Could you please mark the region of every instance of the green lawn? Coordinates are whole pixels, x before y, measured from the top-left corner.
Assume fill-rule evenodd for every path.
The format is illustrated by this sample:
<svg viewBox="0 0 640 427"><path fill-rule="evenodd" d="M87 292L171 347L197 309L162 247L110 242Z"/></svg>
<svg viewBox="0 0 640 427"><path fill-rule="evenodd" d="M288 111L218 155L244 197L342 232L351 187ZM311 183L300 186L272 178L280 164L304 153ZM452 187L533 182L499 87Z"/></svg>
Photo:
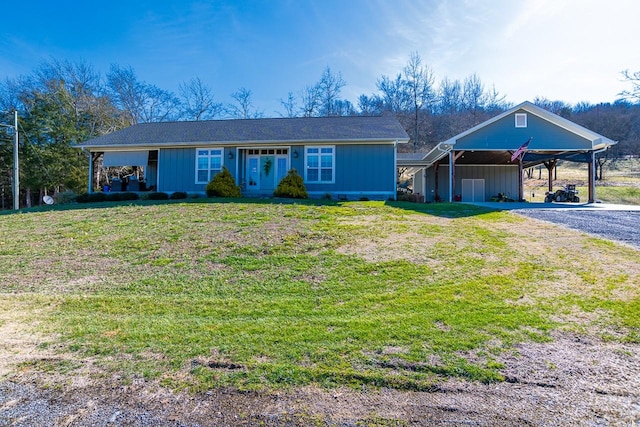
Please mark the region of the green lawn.
<svg viewBox="0 0 640 427"><path fill-rule="evenodd" d="M509 214L454 204L425 205L373 202L280 204L276 202L198 200L185 202L90 205L81 209L53 210L2 216L0 220L0 307L0 314L37 320L37 330L43 337L40 348L71 356L31 364L36 368L65 373L81 367L89 360L104 373L120 375L125 382L141 376L173 387L200 390L212 387L265 388L304 385L370 387L428 390L444 378L456 377L487 382L502 380L499 356L521 341L549 341L553 330L567 330L625 341L640 341L638 251Z"/></svg>

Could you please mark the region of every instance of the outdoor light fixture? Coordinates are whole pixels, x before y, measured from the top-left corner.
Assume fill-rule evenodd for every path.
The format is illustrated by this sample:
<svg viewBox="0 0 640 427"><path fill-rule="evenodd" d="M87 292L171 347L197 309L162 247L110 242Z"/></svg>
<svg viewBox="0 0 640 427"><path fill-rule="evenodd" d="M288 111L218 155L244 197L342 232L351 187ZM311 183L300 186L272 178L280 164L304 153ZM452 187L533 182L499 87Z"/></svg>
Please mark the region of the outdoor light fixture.
<svg viewBox="0 0 640 427"><path fill-rule="evenodd" d="M298 158L299 154L298 154L297 150L294 150L293 155L294 158Z"/></svg>
<svg viewBox="0 0 640 427"><path fill-rule="evenodd" d="M230 151L228 154L228 159L231 160L234 158L233 152Z"/></svg>

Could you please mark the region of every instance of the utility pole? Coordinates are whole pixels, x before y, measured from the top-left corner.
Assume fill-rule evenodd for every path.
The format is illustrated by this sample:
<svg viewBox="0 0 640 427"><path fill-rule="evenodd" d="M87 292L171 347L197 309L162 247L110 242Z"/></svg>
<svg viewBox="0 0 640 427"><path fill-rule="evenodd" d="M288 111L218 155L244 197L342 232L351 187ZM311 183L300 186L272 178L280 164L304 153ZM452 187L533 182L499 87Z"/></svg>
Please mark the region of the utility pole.
<svg viewBox="0 0 640 427"><path fill-rule="evenodd" d="M18 122L18 114L17 110L14 111L15 117L15 124L14 128L15 132L14 141L14 150L13 154L14 160L14 169L13 192L13 210L19 210L19 157L18 153L19 147Z"/></svg>

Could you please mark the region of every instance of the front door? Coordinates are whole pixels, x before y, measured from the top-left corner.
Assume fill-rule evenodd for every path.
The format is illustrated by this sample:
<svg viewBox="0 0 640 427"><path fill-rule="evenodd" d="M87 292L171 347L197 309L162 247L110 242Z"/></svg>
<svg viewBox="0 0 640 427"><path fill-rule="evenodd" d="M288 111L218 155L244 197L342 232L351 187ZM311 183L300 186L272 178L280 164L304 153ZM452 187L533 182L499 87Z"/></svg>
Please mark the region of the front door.
<svg viewBox="0 0 640 427"><path fill-rule="evenodd" d="M245 179L247 192L255 192L272 193L281 179L285 176L288 171L289 159L289 149L284 148L278 149L248 149L246 157L246 174Z"/></svg>
<svg viewBox="0 0 640 427"><path fill-rule="evenodd" d="M256 155L248 155L247 158L247 166L246 171L247 175L246 180L247 186L247 190L252 191L256 191L260 189L260 156Z"/></svg>
<svg viewBox="0 0 640 427"><path fill-rule="evenodd" d="M262 155L260 158L260 170L261 178L260 189L266 191L273 191L275 188L275 178L276 172L275 157L272 155Z"/></svg>

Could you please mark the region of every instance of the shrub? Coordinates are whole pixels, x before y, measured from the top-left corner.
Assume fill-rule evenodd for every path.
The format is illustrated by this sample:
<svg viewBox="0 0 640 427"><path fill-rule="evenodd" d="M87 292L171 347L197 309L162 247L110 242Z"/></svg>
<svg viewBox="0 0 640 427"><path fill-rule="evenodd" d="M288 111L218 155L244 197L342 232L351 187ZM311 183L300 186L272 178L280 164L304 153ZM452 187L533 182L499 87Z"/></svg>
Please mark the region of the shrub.
<svg viewBox="0 0 640 427"><path fill-rule="evenodd" d="M105 194L105 200L110 202L125 201L132 200L136 200L140 197L135 193L129 192L112 192L108 193L102 193ZM96 193L94 194L98 194L100 193Z"/></svg>
<svg viewBox="0 0 640 427"><path fill-rule="evenodd" d="M233 177L226 167L223 166L222 171L215 175L213 179L207 184L206 191L208 197L242 197L240 187L236 185Z"/></svg>
<svg viewBox="0 0 640 427"><path fill-rule="evenodd" d="M151 192L146 195L146 199L149 200L167 200L169 199L169 195L167 193L161 192Z"/></svg>
<svg viewBox="0 0 640 427"><path fill-rule="evenodd" d="M58 193L55 198L56 198L56 202L59 204L67 204L76 201L77 196L76 195L74 191L70 190L66 190L66 191Z"/></svg>
<svg viewBox="0 0 640 427"><path fill-rule="evenodd" d="M295 169L290 169L285 177L280 182L274 192L274 196L278 197L295 198L304 199L308 198L308 194L302 178Z"/></svg>
<svg viewBox="0 0 640 427"><path fill-rule="evenodd" d="M175 200L178 199L186 199L188 196L186 192L183 192L179 191L177 192L173 192L169 197L169 199Z"/></svg>
<svg viewBox="0 0 640 427"><path fill-rule="evenodd" d="M131 192L124 192L126 193L121 193L120 200L124 201L131 200L137 200L139 199L139 195L137 193Z"/></svg>
<svg viewBox="0 0 640 427"><path fill-rule="evenodd" d="M397 198L398 202L399 201L418 203L424 203L424 196L419 194L405 193L398 193Z"/></svg>
<svg viewBox="0 0 640 427"><path fill-rule="evenodd" d="M85 193L77 197L76 200L79 203L83 203L104 202L106 199L106 194L101 192L97 192L93 193Z"/></svg>

